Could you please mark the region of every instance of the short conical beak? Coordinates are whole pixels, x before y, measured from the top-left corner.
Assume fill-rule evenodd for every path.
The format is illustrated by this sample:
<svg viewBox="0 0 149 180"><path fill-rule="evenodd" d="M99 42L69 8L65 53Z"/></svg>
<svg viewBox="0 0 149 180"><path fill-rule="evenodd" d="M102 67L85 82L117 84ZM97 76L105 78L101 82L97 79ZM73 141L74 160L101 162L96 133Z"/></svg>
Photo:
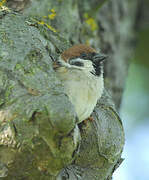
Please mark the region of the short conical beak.
<svg viewBox="0 0 149 180"><path fill-rule="evenodd" d="M93 56L93 61L96 62L101 62L107 59L108 56L104 54L96 53L94 57Z"/></svg>

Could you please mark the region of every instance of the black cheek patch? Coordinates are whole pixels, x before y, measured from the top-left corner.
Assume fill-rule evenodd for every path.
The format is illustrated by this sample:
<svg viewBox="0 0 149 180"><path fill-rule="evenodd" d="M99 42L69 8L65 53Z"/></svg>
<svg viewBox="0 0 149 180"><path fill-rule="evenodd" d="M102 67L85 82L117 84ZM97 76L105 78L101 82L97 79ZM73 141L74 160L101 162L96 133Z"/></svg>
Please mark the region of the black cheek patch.
<svg viewBox="0 0 149 180"><path fill-rule="evenodd" d="M99 63L94 63L93 65L95 72L94 74L97 76L100 76L101 74L103 63L101 62Z"/></svg>
<svg viewBox="0 0 149 180"><path fill-rule="evenodd" d="M73 65L74 65L82 67L85 65L81 62L77 61L72 64Z"/></svg>
<svg viewBox="0 0 149 180"><path fill-rule="evenodd" d="M78 60L74 61L72 58L69 62L71 65L80 66L78 67L83 67L84 65L84 63L80 61L76 61Z"/></svg>

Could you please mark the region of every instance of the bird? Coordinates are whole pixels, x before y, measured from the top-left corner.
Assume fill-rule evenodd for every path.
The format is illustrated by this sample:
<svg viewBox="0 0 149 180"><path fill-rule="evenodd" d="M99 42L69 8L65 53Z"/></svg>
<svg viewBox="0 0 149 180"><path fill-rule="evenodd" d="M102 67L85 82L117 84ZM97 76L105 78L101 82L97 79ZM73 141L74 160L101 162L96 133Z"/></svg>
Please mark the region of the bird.
<svg viewBox="0 0 149 180"><path fill-rule="evenodd" d="M67 49L61 53L58 59L53 63L53 67L55 71L57 76L61 81L64 86L65 92L69 99L72 104L73 105L78 118L78 123L80 123L85 120L89 118L95 107L97 103L98 99L100 99L102 95L104 88L103 67L103 62L107 57L105 54L97 53L95 49L87 45L83 44L77 44Z"/></svg>

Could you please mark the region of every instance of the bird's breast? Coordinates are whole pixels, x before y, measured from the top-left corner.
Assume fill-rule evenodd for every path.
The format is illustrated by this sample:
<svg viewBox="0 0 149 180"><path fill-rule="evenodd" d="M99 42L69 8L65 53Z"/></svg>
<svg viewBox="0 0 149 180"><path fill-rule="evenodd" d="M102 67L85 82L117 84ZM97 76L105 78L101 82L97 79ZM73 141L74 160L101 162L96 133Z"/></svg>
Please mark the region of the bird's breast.
<svg viewBox="0 0 149 180"><path fill-rule="evenodd" d="M101 96L103 91L103 78L102 76L98 77L95 76L90 73L91 74L85 74L82 72L70 72L68 71L64 73L58 73L58 74L64 85L66 93L68 96L71 102L74 106L80 122L84 120L89 117L93 110L96 105L97 101Z"/></svg>

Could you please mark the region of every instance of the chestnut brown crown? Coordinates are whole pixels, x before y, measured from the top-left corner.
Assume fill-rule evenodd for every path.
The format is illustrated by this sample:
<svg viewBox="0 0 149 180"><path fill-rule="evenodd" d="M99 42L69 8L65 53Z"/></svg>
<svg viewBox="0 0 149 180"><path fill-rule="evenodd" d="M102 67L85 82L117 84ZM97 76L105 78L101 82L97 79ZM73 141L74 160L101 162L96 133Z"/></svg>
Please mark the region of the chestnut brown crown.
<svg viewBox="0 0 149 180"><path fill-rule="evenodd" d="M76 57L80 57L82 53L92 53L97 51L93 48L87 45L81 44L77 45L75 45L72 47L64 51L61 56L62 59L67 62L69 59L72 59Z"/></svg>

